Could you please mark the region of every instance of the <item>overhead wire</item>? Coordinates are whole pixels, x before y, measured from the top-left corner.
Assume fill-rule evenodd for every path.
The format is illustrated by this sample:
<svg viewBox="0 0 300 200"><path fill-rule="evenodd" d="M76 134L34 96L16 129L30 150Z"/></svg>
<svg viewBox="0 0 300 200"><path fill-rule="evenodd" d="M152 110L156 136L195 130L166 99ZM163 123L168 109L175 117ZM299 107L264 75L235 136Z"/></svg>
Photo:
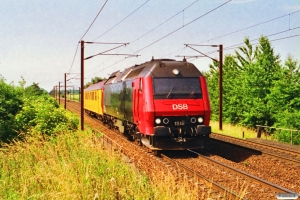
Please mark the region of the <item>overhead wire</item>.
<svg viewBox="0 0 300 200"><path fill-rule="evenodd" d="M150 1L151 0L148 0L146 1L141 5L133 11L128 15L125 17L120 21L105 32L99 36L95 39L92 41L95 41L107 33L113 29L128 18L129 17L140 9ZM105 61L103 62L105 62L113 57L112 55L111 57L110 57ZM120 50L121 51L123 48Z"/></svg>
<svg viewBox="0 0 300 200"><path fill-rule="evenodd" d="M295 34L297 35L294 35L278 38L268 40L271 41L269 42L276 41L292 38L295 37L299 37L300 35L300 34ZM239 48L240 47L239 45L245 44L243 43L238 43L240 44L237 44L224 48L223 47L223 51ZM217 53L218 51L219 50L215 50L213 51L207 52L204 54L209 55L210 55L214 53ZM202 56L198 56L200 57L197 57L193 59L190 60L192 61L197 59ZM285 31L283 31L273 34L270 35L275 35L283 32ZM254 39L249 41L255 41L260 39L258 38ZM259 43L254 43L250 45L256 45L260 43L258 42ZM300 28L300 27L296 27L299 28ZM293 30L292 28L291 30Z"/></svg>
<svg viewBox="0 0 300 200"><path fill-rule="evenodd" d="M98 13L94 19L91 24L83 35L79 41L81 41L83 38L87 33L90 29L96 20L103 9L108 1L109 0L106 0L102 7L99 11ZM69 73L71 72L74 62L78 49L79 45L79 44L78 42L77 46L73 60L70 68Z"/></svg>
<svg viewBox="0 0 300 200"><path fill-rule="evenodd" d="M148 0L146 1L140 6L124 18L112 27L102 34L92 41L95 41L110 31L118 25L124 21L133 14L141 8L147 3L151 0Z"/></svg>
<svg viewBox="0 0 300 200"><path fill-rule="evenodd" d="M109 0L106 0L102 7L95 18L94 19L90 26L89 27L79 41L81 41L83 38L87 33L93 24L94 24L95 20L96 20L103 9L108 1Z"/></svg>
<svg viewBox="0 0 300 200"><path fill-rule="evenodd" d="M131 44L137 41L153 31L159 27L172 19L182 12L184 11L193 5L200 0L197 0L193 2L179 12L175 14L166 20L155 27L138 38L134 40L131 42L129 43ZM148 0L137 9L114 26L103 34L95 39L94 41L101 37L102 36L109 31L113 29L112 28L116 27L119 23L123 21L136 11L139 9L149 1L150 0ZM113 57L112 55L111 57L106 60L105 62ZM120 62L121 62L121 61L117 61L119 62L112 64L114 65ZM125 57L122 61L124 60L126 59ZM120 52L122 50L121 48ZM108 69L110 67L109 65ZM107 69L106 67L105 69ZM96 73L98 73L97 71Z"/></svg>
<svg viewBox="0 0 300 200"><path fill-rule="evenodd" d="M277 20L284 17L289 16L292 14L294 14L298 12L300 12L300 10L287 14L271 19L263 22L257 23L259 24L252 25L248 27L243 28L232 32L230 33L225 34L211 39L198 43L199 44L213 40L217 39L230 35L237 33L241 31L243 31L257 26L267 23L271 22L275 20Z"/></svg>
<svg viewBox="0 0 300 200"><path fill-rule="evenodd" d="M181 29L187 26L203 17L214 11L223 6L233 0L229 0L224 3L209 11L202 15L198 17L186 24L173 31L159 39L146 46L139 50L135 52L134 53L134 54L139 52L147 48L163 39L167 37ZM125 58L121 60L95 73L98 73L113 66L118 63L119 63L127 59ZM195 2L193 3L187 7L187 8L194 4Z"/></svg>
<svg viewBox="0 0 300 200"><path fill-rule="evenodd" d="M136 53L143 50L156 43L172 34L193 22L197 20L211 12L217 9L222 6L231 1L232 0L230 0L212 10L197 18L193 20L179 28L173 31L159 39L146 46L139 50L134 53ZM264 24L269 22L274 21L287 16L289 15L289 16L300 11L300 10L292 13L277 17L260 23L241 29L224 35L216 37L206 41L203 42L205 42L223 37L242 31L248 29ZM160 24L137 39L132 42L130 43L132 43L140 39L154 30L171 19L176 16L183 11L185 10L183 8L183 10L178 13L177 13L170 18ZM127 59L125 58L121 60L120 60L113 64L107 67L100 70L101 71L95 72L97 73L104 70L109 68ZM295 36L290 36L274 40L270 40L270 41L274 41L283 39L287 39L293 37L300 36L298 35L293 35ZM287 31L283 31L281 32L269 35L270 36L282 33ZM182 48L172 53L174 53L181 50L185 48L186 47ZM187 8L196 2L198 1L195 1L187 7ZM297 28L289 29L292 30L300 27L295 27ZM97 38L97 39L102 36L102 35ZM212 52L213 53L218 51L216 51ZM224 49L222 50L226 50L228 49Z"/></svg>
<svg viewBox="0 0 300 200"><path fill-rule="evenodd" d="M189 5L179 12L175 14L166 20L155 27L138 38L131 42L130 42L131 44L135 42L136 41L137 41L147 35L151 32L158 28L159 27L172 19L178 15L182 12L190 7L198 1L200 0L197 0L195 1Z"/></svg>
<svg viewBox="0 0 300 200"><path fill-rule="evenodd" d="M149 47L163 39L171 35L181 29L187 26L201 18L205 16L214 11L223 6L233 0L229 0L224 3L209 11L193 20L186 24L178 28L171 32L159 39L153 42L139 50L134 53L137 53Z"/></svg>
<svg viewBox="0 0 300 200"><path fill-rule="evenodd" d="M282 31L278 32L268 35L265 36L268 37L280 34L291 31L297 29L299 29L300 27L300 26L298 27L297 27L290 29L290 28L287 30ZM243 44L245 43L241 43L233 45L232 45L223 49L223 50L226 49L224 50L231 49L233 48L231 47L238 46ZM258 38L254 39L250 40L251 41L255 41L260 39Z"/></svg>
<svg viewBox="0 0 300 200"><path fill-rule="evenodd" d="M76 57L79 45L79 43L77 43L77 47L74 55L72 63L69 70L69 74L71 71L75 60L75 56Z"/></svg>
<svg viewBox="0 0 300 200"><path fill-rule="evenodd" d="M197 43L198 44L199 44L211 41L212 40L218 39L223 37L237 33L254 27L267 23L280 19L287 16L291 17L290 16L290 15L300 12L300 10L296 10L298 11L295 11L291 13L287 14L271 19L270 19L266 21L255 24L248 27L243 28L226 34L213 38L212 38L208 40ZM289 25L289 30L293 30L294 29L290 29L290 23ZM175 52L179 51L180 50L176 50ZM273 35L268 35L271 36ZM244 43L239 43L242 44ZM276 34L278 34L277 32ZM183 49L182 47L181 49Z"/></svg>

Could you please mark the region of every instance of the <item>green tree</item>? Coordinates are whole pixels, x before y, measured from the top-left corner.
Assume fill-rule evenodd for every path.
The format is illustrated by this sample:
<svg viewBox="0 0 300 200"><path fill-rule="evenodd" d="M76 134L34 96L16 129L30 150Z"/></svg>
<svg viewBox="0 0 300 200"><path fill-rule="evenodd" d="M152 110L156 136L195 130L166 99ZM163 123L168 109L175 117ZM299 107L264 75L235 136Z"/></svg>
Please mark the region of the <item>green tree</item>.
<svg viewBox="0 0 300 200"><path fill-rule="evenodd" d="M108 80L106 78L96 77L95 77L91 79L91 81L86 84L85 85L84 87L86 88L93 84L100 82L104 80Z"/></svg>
<svg viewBox="0 0 300 200"><path fill-rule="evenodd" d="M223 69L223 117L225 121L231 123L235 124L239 122L241 114L243 113L243 108L241 99L243 99L242 93L240 88L242 83L241 75L242 73L241 68L238 64L234 56L230 55L227 55L224 60Z"/></svg>
<svg viewBox="0 0 300 200"><path fill-rule="evenodd" d="M17 90L11 85L5 84L4 80L0 80L0 138L2 141L6 141L10 140L18 135L18 133L15 126L15 122L14 117L22 108L23 103L21 99L22 95L19 90Z"/></svg>
<svg viewBox="0 0 300 200"><path fill-rule="evenodd" d="M300 120L298 120L300 115L300 96L299 98L300 90L300 82L299 84L300 76L300 65L298 61L293 59L290 54L287 58L279 76L278 80L274 81L274 86L271 91L270 97L272 100L271 105L270 103L271 113L275 116L276 120L275 125L278 127L292 128L296 129L300 129Z"/></svg>
<svg viewBox="0 0 300 200"><path fill-rule="evenodd" d="M48 93L45 90L40 88L38 83L33 83L32 85L25 88L25 95L30 96L38 96Z"/></svg>
<svg viewBox="0 0 300 200"><path fill-rule="evenodd" d="M203 73L207 80L207 85L208 85L210 101L211 105L212 113L211 118L214 120L218 120L218 115L219 111L218 106L218 93L219 89L218 87L219 73L218 62L215 62L214 60L213 64L210 64L209 66L210 70L206 72Z"/></svg>
<svg viewBox="0 0 300 200"><path fill-rule="evenodd" d="M237 123L254 127L258 124L263 125L272 125L275 120L271 112L271 103L273 100L270 94L275 81L279 79L279 75L281 70L279 55L275 55L274 51L268 39L262 36L259 40L259 45L254 48L247 37L244 41L245 46L239 47L237 51L235 51L235 55L226 55L224 60L223 69L223 120L235 124ZM218 73L217 63L214 63L214 65L210 65L210 70L205 74L208 79L208 84L213 111L213 119L216 119L218 114Z"/></svg>

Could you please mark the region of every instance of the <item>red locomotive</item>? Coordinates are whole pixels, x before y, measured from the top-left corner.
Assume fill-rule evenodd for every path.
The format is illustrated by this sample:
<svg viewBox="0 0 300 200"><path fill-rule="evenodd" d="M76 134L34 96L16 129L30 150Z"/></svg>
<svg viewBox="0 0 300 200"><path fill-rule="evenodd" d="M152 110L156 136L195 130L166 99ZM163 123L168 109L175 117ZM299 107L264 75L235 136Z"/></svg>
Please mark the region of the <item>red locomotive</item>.
<svg viewBox="0 0 300 200"><path fill-rule="evenodd" d="M85 90L85 111L95 116L110 127L118 130L130 138L138 141L142 144L153 150L199 149L204 147L205 140L208 139L212 129L209 125L211 112L208 92L205 78L197 68L191 63L184 61L177 61L169 59L152 59L151 61L128 68L121 72L119 71L112 73L108 80L92 85Z"/></svg>

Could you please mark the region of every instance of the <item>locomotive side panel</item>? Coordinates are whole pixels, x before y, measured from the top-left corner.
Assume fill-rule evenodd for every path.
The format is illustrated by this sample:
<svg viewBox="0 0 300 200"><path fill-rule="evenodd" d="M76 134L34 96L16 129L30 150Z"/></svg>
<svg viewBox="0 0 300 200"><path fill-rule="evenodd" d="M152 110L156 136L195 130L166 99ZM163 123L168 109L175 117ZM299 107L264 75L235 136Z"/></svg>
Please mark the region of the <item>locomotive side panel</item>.
<svg viewBox="0 0 300 200"><path fill-rule="evenodd" d="M133 122L133 115L132 110L133 102L132 95L133 97L132 80L128 80L130 81L125 81L123 85L124 104L124 120L126 120L130 122Z"/></svg>
<svg viewBox="0 0 300 200"><path fill-rule="evenodd" d="M123 119L124 117L124 99L122 89L122 82L118 82L120 83L109 84L104 86L104 106L105 114L116 117L116 118Z"/></svg>
<svg viewBox="0 0 300 200"><path fill-rule="evenodd" d="M126 81L124 82L120 82L109 84L104 86L104 100L105 114L115 117L121 120L126 120L131 122L133 121L132 114L132 81Z"/></svg>

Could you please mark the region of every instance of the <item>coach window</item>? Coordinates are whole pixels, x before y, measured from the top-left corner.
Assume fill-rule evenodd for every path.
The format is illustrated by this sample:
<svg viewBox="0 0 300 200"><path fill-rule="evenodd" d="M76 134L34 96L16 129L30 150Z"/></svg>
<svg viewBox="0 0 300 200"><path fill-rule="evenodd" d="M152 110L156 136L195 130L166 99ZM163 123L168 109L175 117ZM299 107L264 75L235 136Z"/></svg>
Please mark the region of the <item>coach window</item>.
<svg viewBox="0 0 300 200"><path fill-rule="evenodd" d="M140 79L139 84L139 91L142 92L142 79Z"/></svg>

